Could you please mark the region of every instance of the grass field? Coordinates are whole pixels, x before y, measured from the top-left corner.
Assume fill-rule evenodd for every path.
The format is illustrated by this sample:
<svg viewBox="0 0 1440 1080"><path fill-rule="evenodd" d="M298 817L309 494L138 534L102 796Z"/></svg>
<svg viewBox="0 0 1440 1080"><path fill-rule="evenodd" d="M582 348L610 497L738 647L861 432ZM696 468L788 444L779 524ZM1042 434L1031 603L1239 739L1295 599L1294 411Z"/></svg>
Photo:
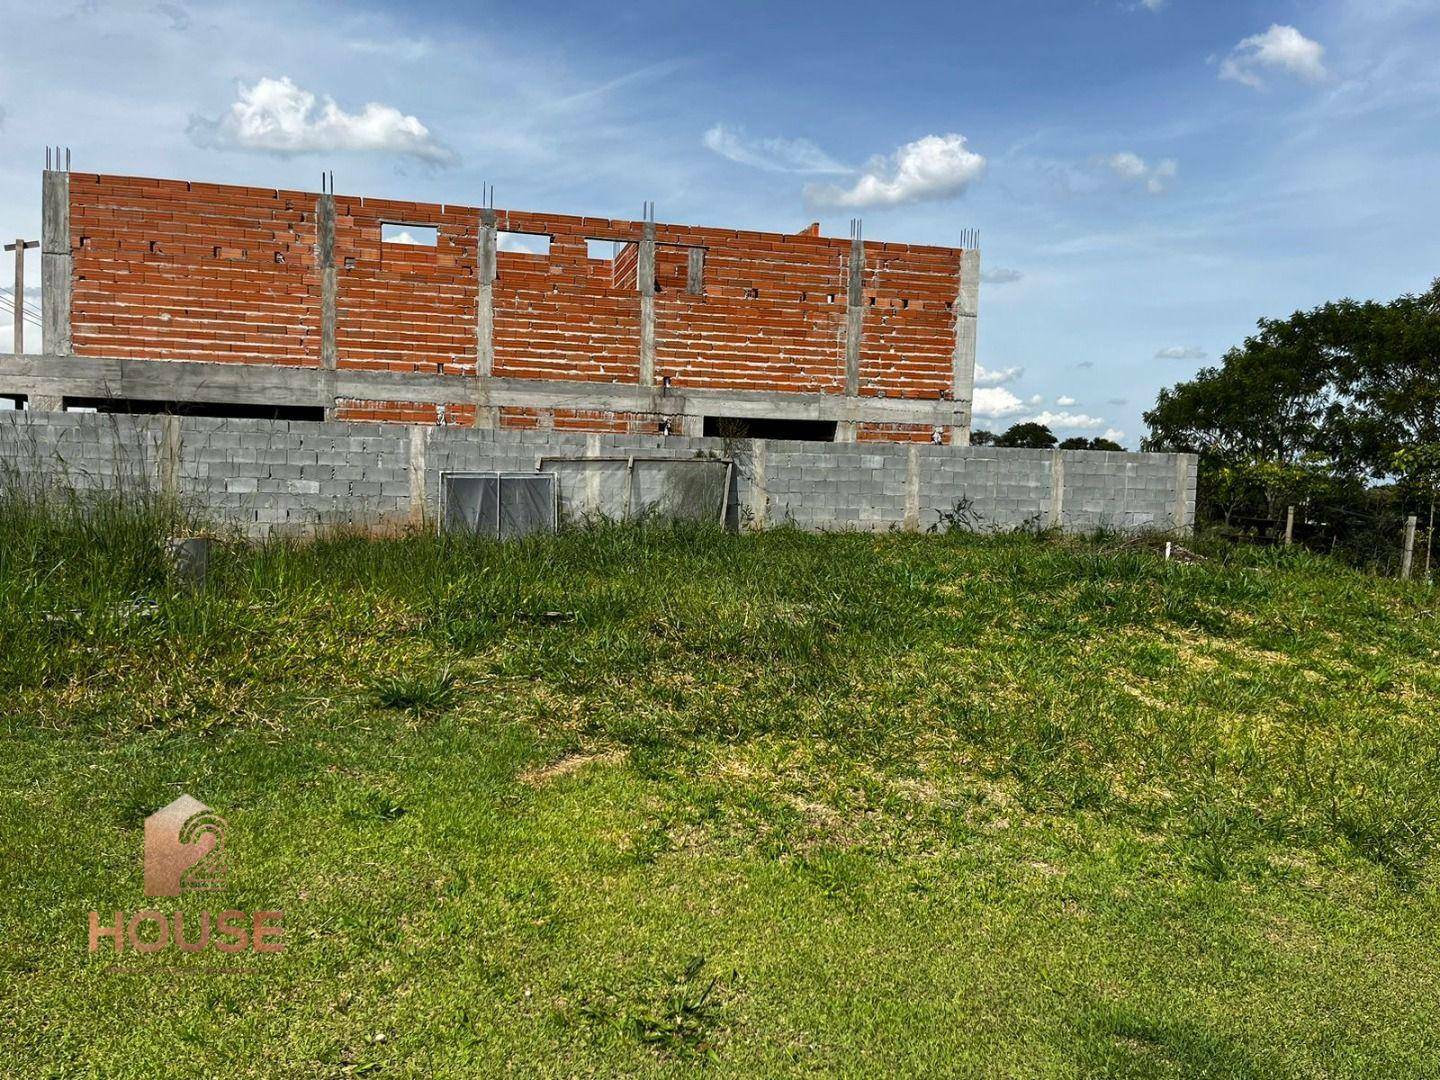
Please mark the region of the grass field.
<svg viewBox="0 0 1440 1080"><path fill-rule="evenodd" d="M1237 551L1183 566L1141 545L1029 537L810 535L600 528L514 546L409 538L223 549L204 593L192 596L168 577L155 540L163 526L135 508L81 515L12 499L0 506L0 825L0 1074L8 1076L422 1076L710 1074L1275 1077L1437 1075L1440 1050L1440 803L1440 596L1294 553ZM87 912L173 905L141 894L142 819L184 790L227 819L231 872L221 900L186 894L179 908L283 908L288 948L228 975L208 955L87 953Z"/></svg>

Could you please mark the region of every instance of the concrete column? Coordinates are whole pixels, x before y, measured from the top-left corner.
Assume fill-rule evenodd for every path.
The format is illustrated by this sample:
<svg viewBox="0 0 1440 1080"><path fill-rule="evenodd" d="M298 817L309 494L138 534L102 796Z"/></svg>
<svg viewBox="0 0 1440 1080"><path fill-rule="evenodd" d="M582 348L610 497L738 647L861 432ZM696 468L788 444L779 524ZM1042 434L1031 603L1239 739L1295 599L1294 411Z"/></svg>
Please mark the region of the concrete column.
<svg viewBox="0 0 1440 1080"><path fill-rule="evenodd" d="M955 341L952 365L952 396L956 405L956 422L952 432L951 445L969 446L973 414L973 397L977 341L978 307L981 257L978 249L966 249L961 254L960 285L954 306L955 320Z"/></svg>
<svg viewBox="0 0 1440 1080"><path fill-rule="evenodd" d="M429 436L434 429L428 426L414 425L409 428L408 476L409 486L409 518L411 526L417 529L423 529L426 521L427 457Z"/></svg>
<svg viewBox="0 0 1440 1080"><path fill-rule="evenodd" d="M158 451L157 469L160 491L167 497L176 498L179 494L181 463L181 418L173 415L166 415L161 418L161 435Z"/></svg>
<svg viewBox="0 0 1440 1080"><path fill-rule="evenodd" d="M691 295L704 295L704 268L705 248L693 247L688 250L687 261L687 293Z"/></svg>
<svg viewBox="0 0 1440 1080"><path fill-rule="evenodd" d="M316 208L316 248L317 266L321 275L321 306L320 379L323 397L326 402L325 420L335 419L335 373L338 356L336 335L338 281L335 263L335 206L333 194L326 193L318 197Z"/></svg>
<svg viewBox="0 0 1440 1080"><path fill-rule="evenodd" d="M475 411L474 427L492 429L498 428L498 410L489 404L488 379L493 375L494 353L494 328L493 287L496 276L497 229L495 211L487 208L481 211L477 265L478 293L477 297Z"/></svg>
<svg viewBox="0 0 1440 1080"><path fill-rule="evenodd" d="M1185 533L1189 531L1191 524L1191 508L1189 504L1190 481L1192 465L1198 465L1198 458L1193 455L1175 454L1175 508L1173 518L1173 527L1178 532Z"/></svg>
<svg viewBox="0 0 1440 1080"><path fill-rule="evenodd" d="M655 385L655 286L656 256L655 225L653 221L645 221L642 241L639 248L637 266L637 290L640 296L640 331L639 384L645 386Z"/></svg>
<svg viewBox="0 0 1440 1080"><path fill-rule="evenodd" d="M73 292L73 259L72 254L68 171L45 170L42 180L42 209L41 266L43 355L66 356L73 354L71 313ZM57 396L29 395L26 408L36 411L62 411L63 399Z"/></svg>
<svg viewBox="0 0 1440 1080"><path fill-rule="evenodd" d="M1065 480L1064 452L1057 449L1052 452L1050 475L1050 492L1049 507L1046 524L1049 529L1063 529L1063 507Z"/></svg>
<svg viewBox="0 0 1440 1080"><path fill-rule="evenodd" d="M904 519L904 530L911 532L918 532L920 528L920 448L912 444L908 449L906 492Z"/></svg>
<svg viewBox="0 0 1440 1080"><path fill-rule="evenodd" d="M41 252L43 349L45 355L69 355L73 353L71 322L73 287L73 267L69 188L70 178L67 171L47 171L43 173L42 194L42 229Z"/></svg>
<svg viewBox="0 0 1440 1080"><path fill-rule="evenodd" d="M586 515L598 515L601 507L601 476L598 468L593 467L588 470L586 486ZM600 434L596 433L586 434L586 443L585 458L596 458L600 456L602 450Z"/></svg>
<svg viewBox="0 0 1440 1080"><path fill-rule="evenodd" d="M858 422L849 420L837 421L836 428L835 443L853 443L857 442Z"/></svg>
<svg viewBox="0 0 1440 1080"><path fill-rule="evenodd" d="M767 440L757 439L751 442L750 463L750 477L749 506L751 518L751 527L756 530L764 530L768 524L768 495L766 475Z"/></svg>
<svg viewBox="0 0 1440 1080"><path fill-rule="evenodd" d="M845 395L858 396L861 348L864 316L864 279L865 257L860 223L858 219L852 223L851 250L849 264L845 353Z"/></svg>

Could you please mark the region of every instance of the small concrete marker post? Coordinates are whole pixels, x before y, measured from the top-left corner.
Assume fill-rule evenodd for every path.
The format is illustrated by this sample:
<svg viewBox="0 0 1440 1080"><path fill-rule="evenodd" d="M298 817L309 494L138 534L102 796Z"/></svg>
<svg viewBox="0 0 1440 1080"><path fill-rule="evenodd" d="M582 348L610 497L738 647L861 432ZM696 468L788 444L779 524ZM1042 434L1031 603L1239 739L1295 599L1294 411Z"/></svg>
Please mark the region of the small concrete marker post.
<svg viewBox="0 0 1440 1080"><path fill-rule="evenodd" d="M24 320L25 316L24 301L25 278L24 265L24 251L40 247L38 241L27 241L17 237L14 243L5 245L3 250L15 252L13 308L13 352L18 355L24 352Z"/></svg>
<svg viewBox="0 0 1440 1080"><path fill-rule="evenodd" d="M1294 505L1289 505L1287 511L1284 538L1284 546L1288 547L1293 545L1294 509Z"/></svg>
<svg viewBox="0 0 1440 1080"><path fill-rule="evenodd" d="M1400 575L1401 580L1410 580L1412 569L1414 544L1417 527L1417 519L1416 515L1410 515L1406 520L1403 536Z"/></svg>
<svg viewBox="0 0 1440 1080"><path fill-rule="evenodd" d="M177 581L190 589L201 589L206 584L212 539L207 537L175 537L167 540L165 546L166 553Z"/></svg>
<svg viewBox="0 0 1440 1080"><path fill-rule="evenodd" d="M903 525L905 531L916 532L920 530L921 517L920 494L920 451L917 445L912 444L908 449L904 516Z"/></svg>

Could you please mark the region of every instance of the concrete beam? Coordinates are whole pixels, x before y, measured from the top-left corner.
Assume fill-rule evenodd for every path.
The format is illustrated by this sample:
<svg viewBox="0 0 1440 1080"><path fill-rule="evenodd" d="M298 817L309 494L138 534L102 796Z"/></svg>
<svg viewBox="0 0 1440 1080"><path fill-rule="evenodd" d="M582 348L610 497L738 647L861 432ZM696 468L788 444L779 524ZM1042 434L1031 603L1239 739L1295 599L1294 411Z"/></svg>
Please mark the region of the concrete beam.
<svg viewBox="0 0 1440 1080"><path fill-rule="evenodd" d="M628 384L411 373L340 368L336 370L251 363L0 354L0 394L82 398L125 398L139 400L333 407L335 398L376 401L395 400L439 404L468 400L478 387L489 407L567 408L676 416L720 415L752 419L818 420L843 424L880 423L948 426L957 422L955 402L910 399L652 386Z"/></svg>
<svg viewBox="0 0 1440 1080"><path fill-rule="evenodd" d="M978 309L980 274L980 253L978 249L966 249L961 254L960 285L954 306L955 320L955 342L952 361L952 395L957 407L957 421L952 431L952 445L969 446L973 414L972 409L977 343Z"/></svg>

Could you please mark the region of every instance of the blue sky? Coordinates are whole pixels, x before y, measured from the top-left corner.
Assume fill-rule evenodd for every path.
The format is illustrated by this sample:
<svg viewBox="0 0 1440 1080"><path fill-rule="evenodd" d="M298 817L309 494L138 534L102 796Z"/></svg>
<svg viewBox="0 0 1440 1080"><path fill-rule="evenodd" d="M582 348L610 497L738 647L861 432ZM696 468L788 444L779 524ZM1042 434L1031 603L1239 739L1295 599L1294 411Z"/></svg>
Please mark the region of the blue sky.
<svg viewBox="0 0 1440 1080"><path fill-rule="evenodd" d="M652 199L662 220L793 231L818 217L828 234L845 235L849 217L863 217L868 238L954 244L962 228L980 228L986 276L981 299L977 425L998 429L1037 416L1066 434L1120 432L1131 447L1144 435L1139 416L1159 387L1186 377L1241 339L1257 320L1344 295L1381 298L1426 288L1440 268L1440 0L1009 0L1005 3L660 4L354 3L0 2L0 23L19 31L0 76L0 233L38 236L39 171L47 141L73 146L75 168L314 189L322 168L334 169L340 191L476 204L482 181L495 184L497 205L632 217Z"/></svg>

